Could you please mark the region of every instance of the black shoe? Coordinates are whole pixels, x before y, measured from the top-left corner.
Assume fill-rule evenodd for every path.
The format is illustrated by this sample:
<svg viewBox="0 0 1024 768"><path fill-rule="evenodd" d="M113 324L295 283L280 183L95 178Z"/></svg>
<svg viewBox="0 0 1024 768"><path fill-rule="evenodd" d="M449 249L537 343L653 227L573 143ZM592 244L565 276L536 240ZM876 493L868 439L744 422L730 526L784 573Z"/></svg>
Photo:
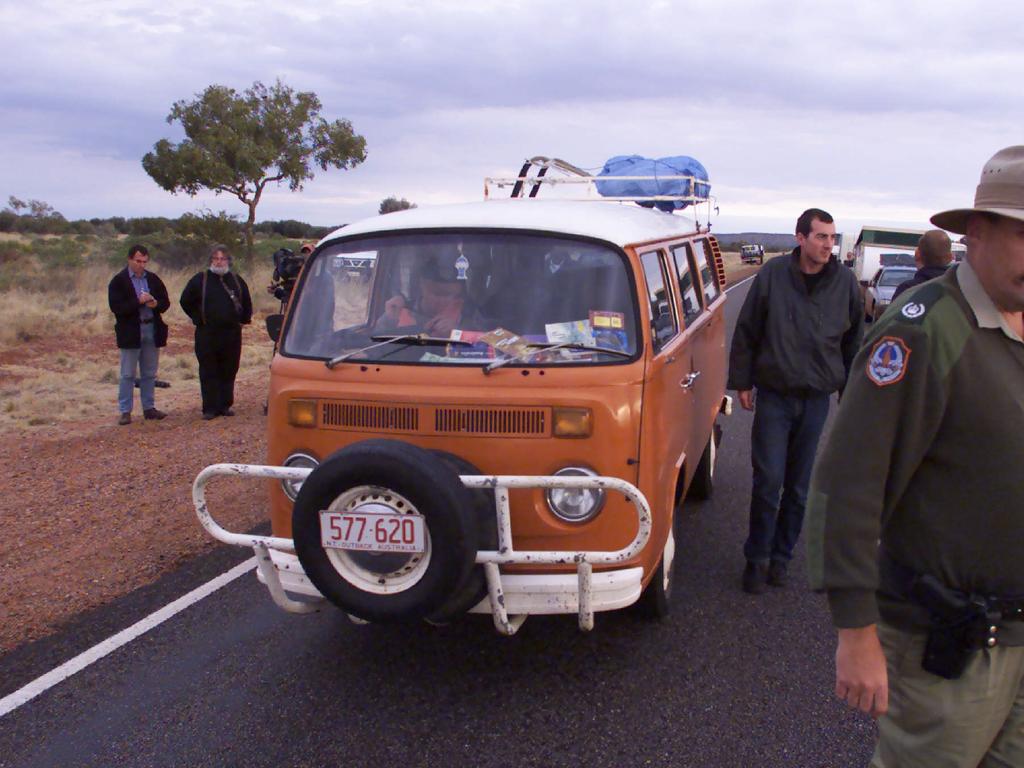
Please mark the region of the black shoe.
<svg viewBox="0 0 1024 768"><path fill-rule="evenodd" d="M230 417L235 415L235 413L231 407L227 407L220 411L220 415L223 416Z"/></svg>
<svg viewBox="0 0 1024 768"><path fill-rule="evenodd" d="M205 411L202 414L202 420L211 420L217 417L218 413Z"/></svg>
<svg viewBox="0 0 1024 768"><path fill-rule="evenodd" d="M118 421L118 425L127 425L131 424L131 412L125 412L120 414Z"/></svg>
<svg viewBox="0 0 1024 768"><path fill-rule="evenodd" d="M787 580L787 563L779 561L772 561L768 568L767 579L767 583L774 587L785 587Z"/></svg>
<svg viewBox="0 0 1024 768"><path fill-rule="evenodd" d="M167 414L159 410L154 407L149 409L144 410L144 418L147 420L161 420L165 418Z"/></svg>
<svg viewBox="0 0 1024 768"><path fill-rule="evenodd" d="M766 564L748 561L745 567L742 578L742 586L744 591L751 594L761 594L765 592L766 588L766 581L768 568Z"/></svg>

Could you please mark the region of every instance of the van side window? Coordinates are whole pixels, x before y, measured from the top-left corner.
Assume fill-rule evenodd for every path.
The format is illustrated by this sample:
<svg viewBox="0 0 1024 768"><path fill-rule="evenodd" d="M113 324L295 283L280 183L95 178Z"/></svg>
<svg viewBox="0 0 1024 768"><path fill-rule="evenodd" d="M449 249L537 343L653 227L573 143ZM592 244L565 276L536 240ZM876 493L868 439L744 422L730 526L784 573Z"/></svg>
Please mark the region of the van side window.
<svg viewBox="0 0 1024 768"><path fill-rule="evenodd" d="M690 244L686 243L673 249L672 254L678 281L679 291L683 306L683 313L685 325L689 326L700 314L702 310L701 300L694 281L693 252Z"/></svg>
<svg viewBox="0 0 1024 768"><path fill-rule="evenodd" d="M707 240L701 240L697 245L695 251L696 265L701 277L706 304L710 305L721 294L721 289L717 282L715 271L711 268L712 256L710 245Z"/></svg>
<svg viewBox="0 0 1024 768"><path fill-rule="evenodd" d="M678 328L670 294L667 288L659 251L650 251L640 256L645 275L651 313L655 354L661 349L665 343L677 334Z"/></svg>

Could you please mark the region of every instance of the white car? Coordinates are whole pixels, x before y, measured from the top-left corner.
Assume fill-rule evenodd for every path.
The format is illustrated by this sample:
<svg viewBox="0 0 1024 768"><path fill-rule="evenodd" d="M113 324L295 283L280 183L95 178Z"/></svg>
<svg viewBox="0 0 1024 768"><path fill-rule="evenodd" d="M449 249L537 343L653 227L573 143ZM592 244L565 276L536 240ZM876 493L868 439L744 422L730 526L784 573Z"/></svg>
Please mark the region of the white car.
<svg viewBox="0 0 1024 768"><path fill-rule="evenodd" d="M913 267L883 267L878 270L866 288L864 305L866 321L871 322L877 320L883 313L891 302L896 288L903 282L913 277L916 271Z"/></svg>

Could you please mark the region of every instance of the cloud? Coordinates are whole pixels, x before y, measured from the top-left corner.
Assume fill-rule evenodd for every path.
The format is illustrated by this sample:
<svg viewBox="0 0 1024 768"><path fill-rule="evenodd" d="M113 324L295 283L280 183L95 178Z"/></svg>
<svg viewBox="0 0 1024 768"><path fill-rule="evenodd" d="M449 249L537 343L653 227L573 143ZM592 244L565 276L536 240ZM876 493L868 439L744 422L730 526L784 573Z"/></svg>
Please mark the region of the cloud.
<svg viewBox="0 0 1024 768"><path fill-rule="evenodd" d="M420 203L480 198L483 176L516 170L523 156L557 155L582 166L598 166L611 154L695 155L710 169L725 226L755 221L788 232L795 206L821 204L852 223L892 216L910 223L927 211L969 203L981 164L998 147L1021 142L1022 108L1013 97L1024 73L1024 26L1015 3L863 2L841 10L816 2L579 2L554 4L530 0L459 2L295 2L284 4L167 0L159 5L133 0L80 3L45 1L0 7L0 39L7 53L7 75L0 83L0 161L5 169L1 193L45 199L68 216L178 214L202 204L238 211L231 198L170 196L149 180L138 161L158 138L180 139L180 130L164 121L172 104L218 82L238 89L280 78L295 89L316 91L328 118L347 117L368 140L369 159L355 171L323 173L300 194L272 188L258 216L336 223L375 213L378 200L395 193Z"/></svg>

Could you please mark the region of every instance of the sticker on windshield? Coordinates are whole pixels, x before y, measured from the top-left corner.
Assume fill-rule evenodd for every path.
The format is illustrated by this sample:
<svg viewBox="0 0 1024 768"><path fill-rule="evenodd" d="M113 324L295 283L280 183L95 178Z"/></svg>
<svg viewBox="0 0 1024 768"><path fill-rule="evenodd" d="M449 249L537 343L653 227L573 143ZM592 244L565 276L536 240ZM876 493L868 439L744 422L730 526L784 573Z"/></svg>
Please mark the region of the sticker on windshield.
<svg viewBox="0 0 1024 768"><path fill-rule="evenodd" d="M467 280L467 271L470 265L469 261L466 256L460 253L460 254L454 264L455 268L457 271L456 279L462 281Z"/></svg>
<svg viewBox="0 0 1024 768"><path fill-rule="evenodd" d="M628 341L625 330L625 315L620 312L592 310L589 314L596 345L604 348L625 351L628 345Z"/></svg>
<svg viewBox="0 0 1024 768"><path fill-rule="evenodd" d="M901 339L894 337L884 337L874 344L869 356L867 366L867 375L877 386L885 386L897 383L903 378L906 371L911 351Z"/></svg>
<svg viewBox="0 0 1024 768"><path fill-rule="evenodd" d="M624 314L619 312L591 310L589 316L591 326L595 329L602 329L616 330L624 328Z"/></svg>

